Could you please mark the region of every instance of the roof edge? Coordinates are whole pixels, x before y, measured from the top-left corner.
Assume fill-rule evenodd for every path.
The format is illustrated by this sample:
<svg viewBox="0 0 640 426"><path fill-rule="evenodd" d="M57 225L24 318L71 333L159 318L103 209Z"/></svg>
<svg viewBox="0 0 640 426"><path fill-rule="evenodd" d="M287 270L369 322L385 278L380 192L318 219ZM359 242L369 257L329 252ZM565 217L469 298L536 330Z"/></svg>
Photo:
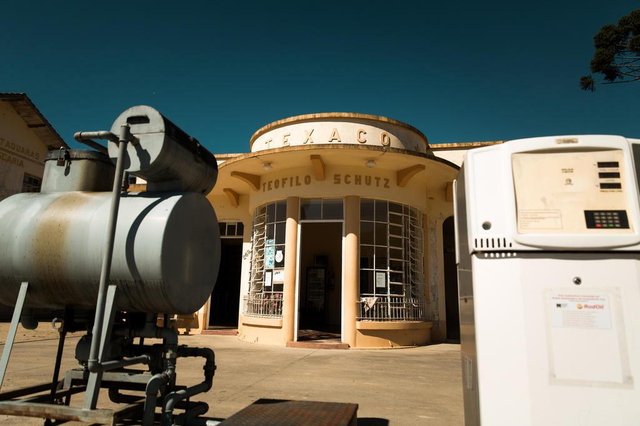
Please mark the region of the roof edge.
<svg viewBox="0 0 640 426"><path fill-rule="evenodd" d="M23 101L28 105L28 106L37 116L41 120L43 125L47 128L53 139L60 143L57 147L63 146L61 147L69 148L69 146L42 113L36 106L26 93L10 92L0 92L0 101L7 101L12 104L17 114L24 118L12 103Z"/></svg>
<svg viewBox="0 0 640 426"><path fill-rule="evenodd" d="M363 113L343 112L325 112L321 113L312 113L293 116L274 121L260 128L254 132L250 139L249 149L251 150L253 144L257 138L267 132L290 124L308 122L320 119L338 118L339 119L367 119L395 125L405 128L417 134L424 142L426 147L430 148L428 138L418 129L404 122L383 116Z"/></svg>

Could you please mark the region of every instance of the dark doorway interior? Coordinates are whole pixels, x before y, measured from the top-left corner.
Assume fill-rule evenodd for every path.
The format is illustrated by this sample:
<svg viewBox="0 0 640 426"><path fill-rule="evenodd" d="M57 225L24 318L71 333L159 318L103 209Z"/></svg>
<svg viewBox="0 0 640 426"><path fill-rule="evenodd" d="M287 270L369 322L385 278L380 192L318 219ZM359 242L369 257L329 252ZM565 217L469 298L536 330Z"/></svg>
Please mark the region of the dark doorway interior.
<svg viewBox="0 0 640 426"><path fill-rule="evenodd" d="M242 256L242 238L223 238L221 241L221 262L217 282L214 288L211 299L209 318L209 327L237 327L238 321Z"/></svg>
<svg viewBox="0 0 640 426"><path fill-rule="evenodd" d="M303 223L301 227L300 260L299 281L300 285L299 294L299 327L298 340L340 338L341 321L342 265L342 222L327 222L325 223Z"/></svg>
<svg viewBox="0 0 640 426"><path fill-rule="evenodd" d="M450 217L443 222L443 241L444 263L445 299L447 338L446 339L459 342L460 338L459 305L458 289L457 270L455 256L455 241L454 218Z"/></svg>

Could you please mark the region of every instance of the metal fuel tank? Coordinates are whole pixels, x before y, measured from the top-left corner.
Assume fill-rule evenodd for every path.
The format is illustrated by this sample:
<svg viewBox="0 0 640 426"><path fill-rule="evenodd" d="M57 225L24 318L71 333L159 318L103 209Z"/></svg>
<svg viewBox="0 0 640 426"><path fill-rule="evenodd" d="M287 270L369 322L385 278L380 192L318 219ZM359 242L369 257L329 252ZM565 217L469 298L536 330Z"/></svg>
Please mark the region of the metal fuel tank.
<svg viewBox="0 0 640 426"><path fill-rule="evenodd" d="M123 196L120 204L111 269L110 282L118 285L117 305L119 309L136 312L165 313L191 313L200 308L211 294L218 273L220 248L218 223L212 207L203 195L198 193L171 194L158 193L154 194ZM110 193L75 192L35 193L18 194L0 202L0 240L5 254L0 256L0 303L14 305L21 281L28 281L31 285L26 303L27 307L52 309L68 306L91 309L96 303L102 256L110 199Z"/></svg>
<svg viewBox="0 0 640 426"><path fill-rule="evenodd" d="M130 108L121 113L112 126L112 132L117 134L122 125L128 125L132 134L138 139L138 143L128 145L124 160L126 169L129 173L147 180L149 191L171 191L208 193L216 183L218 167L215 157L194 138L190 136L153 108L145 105L138 105ZM118 148L118 141L109 141L109 157L117 158Z"/></svg>
<svg viewBox="0 0 640 426"><path fill-rule="evenodd" d="M100 192L110 190L113 183L115 168L109 157L106 153L96 151L61 148L57 150L48 152L45 158L45 164L41 192L85 191Z"/></svg>

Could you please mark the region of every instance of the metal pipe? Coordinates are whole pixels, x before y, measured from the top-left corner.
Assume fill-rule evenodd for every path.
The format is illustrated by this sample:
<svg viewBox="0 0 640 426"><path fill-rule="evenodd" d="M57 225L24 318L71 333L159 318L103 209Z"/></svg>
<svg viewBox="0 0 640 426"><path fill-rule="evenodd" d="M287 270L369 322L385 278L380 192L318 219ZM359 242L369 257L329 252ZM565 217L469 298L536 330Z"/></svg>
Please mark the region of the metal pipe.
<svg viewBox="0 0 640 426"><path fill-rule="evenodd" d="M112 193L112 200L107 229L107 236L104 247L100 280L96 305L96 309L89 357L87 365L90 372L94 373L99 371L99 367L98 354L100 346L100 337L102 334L104 311L107 287L111 266L117 219L121 190L121 186L124 170L124 157L130 133L128 125L123 125L120 132L119 147ZM97 133L95 132L85 132L88 133Z"/></svg>
<svg viewBox="0 0 640 426"><path fill-rule="evenodd" d="M107 361L100 364L101 371L107 371L136 364L148 364L150 361L150 357L147 355L135 356L137 357L128 358L120 360Z"/></svg>
<svg viewBox="0 0 640 426"><path fill-rule="evenodd" d="M50 403L55 403L55 399L57 391L59 376L61 365L64 346L65 341L68 329L67 328L67 322L72 322L72 317L71 310L69 307L65 307L64 315L61 326L59 330L59 339L55 362L50 395ZM55 325L56 319L52 320L52 325Z"/></svg>
<svg viewBox="0 0 640 426"><path fill-rule="evenodd" d="M135 335L137 336L153 338L162 338L165 345L178 345L178 336L176 331L172 329L163 327L158 327L155 322L156 321L150 319L153 314L149 314L146 322L143 328L134 331Z"/></svg>
<svg viewBox="0 0 640 426"><path fill-rule="evenodd" d="M167 371L154 375L149 381L145 389L145 395L146 395L143 412L143 426L152 426L154 423L154 417L157 398L157 395L161 387L166 385L171 380Z"/></svg>
<svg viewBox="0 0 640 426"><path fill-rule="evenodd" d="M147 384L145 391L146 397L143 412L143 426L153 426L155 418L155 410L157 403L157 395L162 386L173 386L175 382L176 359L178 355L178 348L177 343L178 339L176 331L166 328L157 327L154 321L152 315L148 315L145 325L141 331L143 335L147 335L150 337L163 337L163 344L167 349L165 356L165 372L154 375Z"/></svg>
<svg viewBox="0 0 640 426"><path fill-rule="evenodd" d="M89 132L78 132L74 133L74 139L80 142L85 142L83 141L94 139L109 140L113 142L119 142L118 136L113 133L109 131L93 131Z"/></svg>
<svg viewBox="0 0 640 426"><path fill-rule="evenodd" d="M212 387L212 383L216 368L215 361L215 353L210 348L198 348L178 347L178 357L190 357L201 356L207 359L203 368L205 377L203 382L188 388L170 393L165 398L164 409L162 415L162 426L169 426L173 424L173 411L176 405L181 401L197 394L209 391Z"/></svg>

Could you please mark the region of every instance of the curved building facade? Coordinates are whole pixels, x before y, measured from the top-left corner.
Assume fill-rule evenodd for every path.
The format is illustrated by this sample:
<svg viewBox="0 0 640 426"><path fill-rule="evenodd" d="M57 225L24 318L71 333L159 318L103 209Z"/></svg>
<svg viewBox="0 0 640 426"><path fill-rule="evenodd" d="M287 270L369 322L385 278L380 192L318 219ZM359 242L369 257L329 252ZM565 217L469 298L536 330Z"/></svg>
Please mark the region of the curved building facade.
<svg viewBox="0 0 640 426"><path fill-rule="evenodd" d="M448 289L447 265L453 254L447 247L447 239L453 238L450 218L453 213L451 184L457 173L457 166L434 155L425 136L410 125L380 116L350 113L320 113L293 117L274 122L258 130L251 138L249 153L227 157L219 166L218 183L208 197L215 208L229 255L224 252L220 278L211 300L202 313L210 325L220 322L223 311L228 310L227 320L235 316L239 337L245 341L284 345L305 339L309 332L330 334L351 348L420 345L447 339L447 315L446 296Z"/></svg>

